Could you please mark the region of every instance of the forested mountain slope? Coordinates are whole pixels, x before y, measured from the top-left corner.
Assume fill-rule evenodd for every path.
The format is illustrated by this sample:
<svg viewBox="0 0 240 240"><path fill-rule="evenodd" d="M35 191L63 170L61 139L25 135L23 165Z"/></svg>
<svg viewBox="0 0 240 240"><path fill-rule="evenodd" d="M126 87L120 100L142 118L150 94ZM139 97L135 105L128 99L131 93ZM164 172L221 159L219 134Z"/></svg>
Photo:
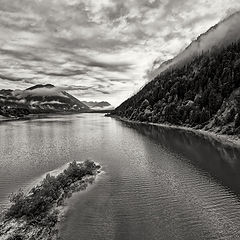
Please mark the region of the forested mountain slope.
<svg viewBox="0 0 240 240"><path fill-rule="evenodd" d="M193 58L183 66L167 69L150 82L136 94L127 100L114 110L114 114L132 120L145 121L157 123L169 123L179 125L209 129L222 133L229 134L240 134L240 41L236 40L229 45L224 47L215 47Z"/></svg>
<svg viewBox="0 0 240 240"><path fill-rule="evenodd" d="M194 57L198 56L199 54L204 53L210 50L216 46L220 47L225 47L231 44L231 43L240 39L240 12L236 12L212 27L206 32L202 34L195 40L183 51L173 58L161 64L158 68L155 63L151 69L152 70L148 71L149 78L153 79L155 77L170 67L173 68L176 66L178 67L182 66L190 61Z"/></svg>

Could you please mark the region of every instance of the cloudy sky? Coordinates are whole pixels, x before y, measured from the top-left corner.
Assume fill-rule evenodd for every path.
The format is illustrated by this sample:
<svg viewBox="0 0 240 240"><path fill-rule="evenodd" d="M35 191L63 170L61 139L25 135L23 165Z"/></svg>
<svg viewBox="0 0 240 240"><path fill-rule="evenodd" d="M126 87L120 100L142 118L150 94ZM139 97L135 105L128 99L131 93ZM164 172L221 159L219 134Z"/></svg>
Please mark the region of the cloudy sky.
<svg viewBox="0 0 240 240"><path fill-rule="evenodd" d="M0 88L16 88L23 89L36 84L50 83L62 88L82 100L106 100L116 106L135 92L148 81L146 74L155 60L159 63L171 58L186 47L190 42L213 25L232 13L240 9L240 0L234 0L91 0L0 0Z"/></svg>

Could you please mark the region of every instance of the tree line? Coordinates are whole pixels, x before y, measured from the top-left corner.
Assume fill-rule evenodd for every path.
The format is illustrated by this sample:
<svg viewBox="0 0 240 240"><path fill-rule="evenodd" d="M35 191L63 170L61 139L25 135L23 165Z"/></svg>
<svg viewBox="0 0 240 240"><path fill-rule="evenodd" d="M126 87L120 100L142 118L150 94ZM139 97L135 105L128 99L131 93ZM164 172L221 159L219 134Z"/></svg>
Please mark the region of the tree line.
<svg viewBox="0 0 240 240"><path fill-rule="evenodd" d="M192 127L197 126L204 126L214 117L231 95L240 87L240 40L224 48L219 48L215 47L210 51L202 53L184 64L170 68L159 75L151 81L136 94L128 99L114 110L114 114L127 118L131 120L144 121L159 123L168 123L180 125L187 125ZM234 128L238 128L240 124L240 118L238 113L240 109L240 96L237 92L234 96L234 107L229 110L231 112L225 121L234 123Z"/></svg>

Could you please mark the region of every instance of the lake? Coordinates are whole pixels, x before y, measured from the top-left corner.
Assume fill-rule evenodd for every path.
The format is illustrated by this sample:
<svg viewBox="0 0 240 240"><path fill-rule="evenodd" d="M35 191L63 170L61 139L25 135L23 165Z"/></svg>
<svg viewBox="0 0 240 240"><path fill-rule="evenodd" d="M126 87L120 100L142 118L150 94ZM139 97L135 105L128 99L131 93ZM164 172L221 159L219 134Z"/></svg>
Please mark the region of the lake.
<svg viewBox="0 0 240 240"><path fill-rule="evenodd" d="M97 179L96 183L83 192L77 194L68 201L69 208L64 220L61 225L61 238L70 240L89 239L127 240L134 239L158 240L175 239L193 240L200 239L240 239L240 148L222 143L206 135L201 135L191 132L142 124L125 123L114 119L105 117L101 114L79 114L75 115L51 115L31 120L7 122L0 123L0 205L2 210L8 206L8 195L20 188L27 188L38 181L47 172L60 167L66 163L74 160L81 161L87 159L91 159L101 164L103 168L103 172Z"/></svg>

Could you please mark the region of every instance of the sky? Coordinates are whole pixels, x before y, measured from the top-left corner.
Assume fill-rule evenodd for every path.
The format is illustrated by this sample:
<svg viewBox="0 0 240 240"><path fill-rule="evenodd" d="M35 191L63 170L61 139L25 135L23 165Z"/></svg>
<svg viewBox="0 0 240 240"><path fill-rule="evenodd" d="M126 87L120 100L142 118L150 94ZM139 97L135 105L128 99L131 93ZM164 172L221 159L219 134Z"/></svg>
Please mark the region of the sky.
<svg viewBox="0 0 240 240"><path fill-rule="evenodd" d="M149 80L148 73L152 66L163 62L172 58L181 51L202 33L218 22L236 11L240 10L240 0L124 0L10 0L0 0L0 88L23 89L36 84L45 84L49 83L69 92L80 100L109 101L112 105L116 106L135 93Z"/></svg>

